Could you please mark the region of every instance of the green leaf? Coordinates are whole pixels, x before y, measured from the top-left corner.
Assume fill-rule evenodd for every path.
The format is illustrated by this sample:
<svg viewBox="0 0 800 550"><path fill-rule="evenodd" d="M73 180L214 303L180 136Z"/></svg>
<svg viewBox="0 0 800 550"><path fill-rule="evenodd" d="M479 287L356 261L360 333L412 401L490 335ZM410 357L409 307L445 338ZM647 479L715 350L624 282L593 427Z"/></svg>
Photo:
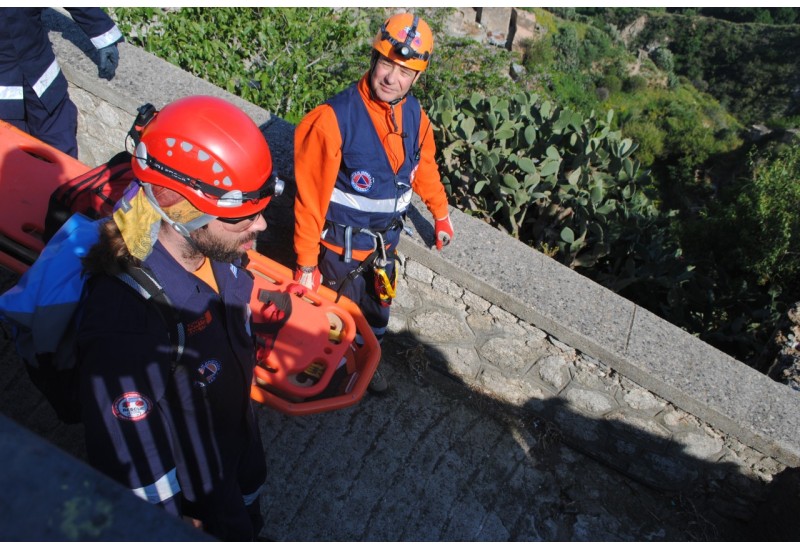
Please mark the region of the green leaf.
<svg viewBox="0 0 800 550"><path fill-rule="evenodd" d="M564 227L561 232L560 235L561 240L568 244L572 244L575 240L575 236L573 230L568 227Z"/></svg>
<svg viewBox="0 0 800 550"><path fill-rule="evenodd" d="M630 159L626 157L626 158L623 159L623 168L626 174L629 178L633 178L633 164Z"/></svg>
<svg viewBox="0 0 800 550"><path fill-rule="evenodd" d="M570 146L574 147L577 142L578 137L577 133L572 133L571 135L570 133L569 142Z"/></svg>
<svg viewBox="0 0 800 550"><path fill-rule="evenodd" d="M539 172L542 177L547 177L557 173L560 166L560 160L546 159L540 168Z"/></svg>
<svg viewBox="0 0 800 550"><path fill-rule="evenodd" d="M471 143L482 142L488 138L489 134L486 130L480 130L480 131L473 133L469 140Z"/></svg>
<svg viewBox="0 0 800 550"><path fill-rule="evenodd" d="M494 173L496 168L496 163L491 155L485 155L481 157L481 169L484 175L488 175Z"/></svg>
<svg viewBox="0 0 800 550"><path fill-rule="evenodd" d="M511 174L503 174L503 181L506 187L515 190L519 189L520 185L519 182L515 176Z"/></svg>
<svg viewBox="0 0 800 550"><path fill-rule="evenodd" d="M517 164L521 170L529 174L536 174L536 167L534 161L527 157L521 157L517 159Z"/></svg>
<svg viewBox="0 0 800 550"><path fill-rule="evenodd" d="M508 129L502 129L498 131L494 134L494 138L498 140L503 140L511 138L515 135L515 131L512 129L506 128Z"/></svg>
<svg viewBox="0 0 800 550"><path fill-rule="evenodd" d="M540 183L541 179L540 175L537 173L533 173L531 174L527 174L524 179L524 183L527 188L531 188L536 186Z"/></svg>
<svg viewBox="0 0 800 550"><path fill-rule="evenodd" d="M441 112L441 118L443 126L448 127L452 124L454 118L453 113L454 112L449 110L445 110Z"/></svg>
<svg viewBox="0 0 800 550"><path fill-rule="evenodd" d="M525 128L524 133L524 138L528 146L530 146L534 144L536 140L536 127L530 125Z"/></svg>
<svg viewBox="0 0 800 550"><path fill-rule="evenodd" d="M473 118L469 117L463 120L459 126L462 132L462 136L466 139L471 141L471 137L475 127L475 122Z"/></svg>
<svg viewBox="0 0 800 550"><path fill-rule="evenodd" d="M604 194L604 189L602 184L598 182L598 184L592 187L590 193L590 198L593 204L597 205L602 201Z"/></svg>
<svg viewBox="0 0 800 550"><path fill-rule="evenodd" d="M498 120L495 114L491 112L490 112L486 114L486 121L489 128L493 130L497 127L498 123Z"/></svg>
<svg viewBox="0 0 800 550"><path fill-rule="evenodd" d="M581 173L581 169L579 166L578 168L572 171L567 177L568 182L573 186L577 186L578 183L580 179Z"/></svg>

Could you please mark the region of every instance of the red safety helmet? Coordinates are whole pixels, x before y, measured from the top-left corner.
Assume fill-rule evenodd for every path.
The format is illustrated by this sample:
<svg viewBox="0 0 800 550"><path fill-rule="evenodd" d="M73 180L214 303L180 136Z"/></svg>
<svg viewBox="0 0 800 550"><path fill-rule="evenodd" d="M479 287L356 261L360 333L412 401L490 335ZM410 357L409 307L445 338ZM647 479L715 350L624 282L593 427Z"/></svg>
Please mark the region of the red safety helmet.
<svg viewBox="0 0 800 550"><path fill-rule="evenodd" d="M132 163L133 172L141 181L171 189L183 196L200 211L215 216L233 218L250 216L264 210L273 195L281 194L282 184L273 173L271 154L265 137L246 113L226 100L209 96L191 96L172 102L159 111L149 104L139 108L139 114L129 135L133 138L135 146Z"/></svg>
<svg viewBox="0 0 800 550"><path fill-rule="evenodd" d="M427 68L433 49L433 35L427 23L416 15L410 13L394 14L386 20L375 37L373 44L373 49L387 58L405 67L422 72Z"/></svg>

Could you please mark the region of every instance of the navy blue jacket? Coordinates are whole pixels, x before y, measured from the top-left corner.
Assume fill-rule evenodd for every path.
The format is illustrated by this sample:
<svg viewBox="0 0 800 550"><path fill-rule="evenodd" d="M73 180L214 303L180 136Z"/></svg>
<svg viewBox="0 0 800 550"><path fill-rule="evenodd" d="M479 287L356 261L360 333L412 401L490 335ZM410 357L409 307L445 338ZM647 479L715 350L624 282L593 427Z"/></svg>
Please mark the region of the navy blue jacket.
<svg viewBox="0 0 800 550"><path fill-rule="evenodd" d="M31 86L50 113L61 101L67 92L67 82L56 60L42 17L43 8L0 8L0 119L19 120L24 119L23 79ZM121 40L122 34L109 16L99 8L66 8L72 17L98 50Z"/></svg>
<svg viewBox="0 0 800 550"><path fill-rule="evenodd" d="M261 441L249 395L255 361L249 304L253 283L251 273L230 264L212 262L220 294L180 266L158 242L145 263L157 277L186 327L186 344L178 368L173 370L169 332L155 304L139 297L121 281L106 275L92 275L87 284L88 292L81 303L77 336L77 355L81 378L82 417L85 425L89 464L135 491L137 495L177 515L184 514L200 519L209 533L223 540L248 540L254 535L245 508L247 495L255 497L266 476L266 466Z"/></svg>

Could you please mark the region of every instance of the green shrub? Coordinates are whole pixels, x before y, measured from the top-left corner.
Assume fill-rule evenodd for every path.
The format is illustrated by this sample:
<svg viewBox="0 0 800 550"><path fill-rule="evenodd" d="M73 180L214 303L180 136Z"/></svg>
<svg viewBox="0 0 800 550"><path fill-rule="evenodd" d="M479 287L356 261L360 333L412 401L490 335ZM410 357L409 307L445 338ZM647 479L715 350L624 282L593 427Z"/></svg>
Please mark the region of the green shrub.
<svg viewBox="0 0 800 550"><path fill-rule="evenodd" d="M659 158L663 156L665 148L665 136L663 131L652 120L635 120L625 125L623 134L639 144L639 148L637 152L637 158L641 161L644 166L650 166Z"/></svg>
<svg viewBox="0 0 800 550"><path fill-rule="evenodd" d="M639 92L647 88L648 82L646 78L640 75L634 75L625 79L623 86L623 91L630 94L634 94Z"/></svg>
<svg viewBox="0 0 800 550"><path fill-rule="evenodd" d="M551 66L554 60L554 51L549 38L544 38L537 40L528 40L523 43L523 52L522 63L525 68L530 72L547 69Z"/></svg>
<svg viewBox="0 0 800 550"><path fill-rule="evenodd" d="M570 72L578 68L579 64L579 51L580 45L576 28L572 25L558 28L558 33L552 37L552 43L556 59L557 67L562 71Z"/></svg>
<svg viewBox="0 0 800 550"><path fill-rule="evenodd" d="M759 157L751 153L749 157L750 174L736 186L732 200L722 213L720 221L729 236L737 236L730 244L730 268L753 274L757 278L758 284L774 283L783 288L792 288L800 294L800 217L798 213L800 200L800 145L781 148Z"/></svg>
<svg viewBox="0 0 800 550"><path fill-rule="evenodd" d="M110 10L120 28L131 42L164 59L292 122L296 122L312 108L359 77L368 65L368 45L364 39L374 26L369 15L379 16L377 12L361 12L323 8L187 8L175 10L144 8L114 8ZM362 61L353 64L352 58Z"/></svg>
<svg viewBox="0 0 800 550"><path fill-rule="evenodd" d="M672 72L674 69L674 57L671 51L666 47L659 47L650 54L650 57L654 64L661 70L668 73Z"/></svg>
<svg viewBox="0 0 800 550"><path fill-rule="evenodd" d="M602 87L607 88L610 94L614 94L620 92L622 89L622 80L617 76L613 74L606 74L601 77L597 83L598 87Z"/></svg>

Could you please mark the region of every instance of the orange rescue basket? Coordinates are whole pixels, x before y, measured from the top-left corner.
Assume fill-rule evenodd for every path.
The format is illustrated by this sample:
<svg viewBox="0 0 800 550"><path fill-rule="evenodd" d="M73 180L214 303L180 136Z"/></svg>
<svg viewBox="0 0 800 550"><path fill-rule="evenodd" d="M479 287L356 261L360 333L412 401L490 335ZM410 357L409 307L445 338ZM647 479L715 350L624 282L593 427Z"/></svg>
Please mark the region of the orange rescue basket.
<svg viewBox="0 0 800 550"><path fill-rule="evenodd" d="M254 276L255 283L250 305L255 323L260 322L264 304L258 298L262 290L287 292L292 300L292 313L271 342L264 364L255 366L251 398L288 415L304 415L330 411L354 405L362 398L380 360L380 346L359 308L345 296L337 301L333 291L323 286L315 293L295 282L288 268L254 251L250 251L248 269ZM43 234L49 199L58 186L90 171L86 165L8 124L0 120L0 242L0 264L19 274L25 273L44 247Z"/></svg>

